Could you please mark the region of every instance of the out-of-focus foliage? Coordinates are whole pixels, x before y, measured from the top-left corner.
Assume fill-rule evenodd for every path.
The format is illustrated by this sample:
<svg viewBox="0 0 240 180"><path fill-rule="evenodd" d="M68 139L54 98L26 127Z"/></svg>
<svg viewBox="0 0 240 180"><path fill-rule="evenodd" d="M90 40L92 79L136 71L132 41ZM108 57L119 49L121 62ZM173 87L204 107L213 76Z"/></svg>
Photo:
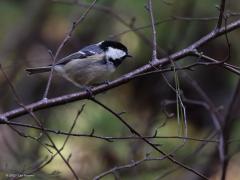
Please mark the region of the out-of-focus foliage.
<svg viewBox="0 0 240 180"><path fill-rule="evenodd" d="M59 45L66 35L72 24L86 9L74 3L64 3L59 0L1 0L0 5L0 62L3 68L7 73L17 92L25 105L41 99L46 86L48 74L29 76L25 73L24 68L45 65L52 62L48 50L55 52ZM138 67L150 61L152 45L144 41L139 33L151 41L151 27L145 28L135 32L131 31L120 35L118 34L130 29L121 22L132 24L132 29L150 24L150 16L144 7L146 4L146 0L105 0L97 2L97 5L109 8L114 14L93 9L83 22L78 26L73 36L60 53L60 57L78 50L86 45L114 37L125 44L134 58L122 64L112 78L113 79ZM97 95L97 99L106 104L117 112L127 112L123 116L130 124L144 135L152 135L157 131L157 136L178 136L180 127L175 116L171 118L167 117L163 110L162 102L166 100L176 100L176 94L168 85L161 74L156 74L139 78L103 94ZM158 53L159 58L183 48L197 40L215 27L217 21L191 21L170 19L175 16L188 17L217 17L219 12L216 7L220 0L153 0L155 21L160 23L156 25L157 31L157 42L162 51ZM133 160L142 159L147 153L158 155L149 146L139 140L118 140L111 142L99 139L83 137L71 137L63 151L65 157L71 156L70 163L82 179L90 179L100 173L113 167L129 163ZM80 116L74 129L73 133L90 134L94 128L94 135L119 137L132 135L126 127L110 113L90 101L86 100L39 111L37 115L44 123L44 127L62 131L69 131L77 112L83 104L86 104L84 111ZM4 179L8 173L23 172L37 166L50 154L45 148L35 141L21 137L6 126L1 125L0 136L1 148L1 175ZM200 84L217 106L222 106L226 107L238 77L216 66L210 67L199 67L194 71L188 72ZM207 111L197 106L186 104L188 124L188 137L205 138L214 128L211 118ZM173 167L166 159L162 161L146 162L137 167L120 171L119 178L124 179L153 179L165 173ZM72 179L72 174L58 155L54 160L41 170L28 179L56 179L63 178ZM192 157L193 166L205 172L217 170L209 166L208 162L215 163L214 154L216 147L216 143L209 143L200 153ZM10 90L2 74L0 80L0 113L18 107ZM227 47L225 37L221 37L200 49L208 55L217 59L223 59L227 54ZM60 77L54 75L49 97L56 97L61 95L78 91L76 87ZM239 65L239 30L228 35L231 42L231 59L229 63ZM170 152L183 143L180 139L161 139L155 140L165 152ZM194 151L200 144L196 141L189 141L175 154L181 161ZM197 94L178 72L180 87L186 97L200 100ZM191 179L194 175L183 170L178 170L165 179ZM32 129L18 128L26 134L39 138L43 143L47 143L46 136L40 136L41 132ZM240 7L240 1L234 0L228 2L226 8L233 11L238 11ZM50 134L57 146L61 147L66 137L62 135ZM174 72L165 73L165 76L171 84L175 87ZM239 134L239 124L236 119L236 124L232 130L233 138L237 138ZM30 116L25 116L14 120L34 124ZM194 61L194 58L186 58L178 62L178 66L187 64ZM237 174L235 169L239 169L238 164L232 161L232 169L229 173ZM176 114L176 105L167 106L167 111ZM232 147L231 151L235 152L239 147L237 141ZM234 158L239 162L239 154L237 153ZM106 179L114 179L111 174ZM90 0L81 2L92 3ZM237 18L232 18L229 22Z"/></svg>

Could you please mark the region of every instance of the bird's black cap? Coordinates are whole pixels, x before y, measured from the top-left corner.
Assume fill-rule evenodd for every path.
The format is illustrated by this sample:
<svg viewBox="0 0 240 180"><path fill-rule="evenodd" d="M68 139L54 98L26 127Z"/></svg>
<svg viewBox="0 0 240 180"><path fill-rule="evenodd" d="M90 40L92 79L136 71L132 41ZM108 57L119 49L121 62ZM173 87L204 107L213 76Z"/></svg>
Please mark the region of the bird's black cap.
<svg viewBox="0 0 240 180"><path fill-rule="evenodd" d="M107 48L110 47L122 50L126 52L127 54L128 52L128 51L127 47L122 44L122 43L115 41L104 41L100 44L100 48L104 50L105 50L109 49Z"/></svg>

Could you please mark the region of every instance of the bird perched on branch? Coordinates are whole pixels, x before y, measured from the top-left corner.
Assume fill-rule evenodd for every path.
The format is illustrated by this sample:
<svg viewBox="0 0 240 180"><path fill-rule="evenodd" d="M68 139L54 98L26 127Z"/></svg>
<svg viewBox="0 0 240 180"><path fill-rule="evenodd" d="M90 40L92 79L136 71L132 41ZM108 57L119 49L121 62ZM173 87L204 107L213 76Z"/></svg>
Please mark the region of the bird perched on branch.
<svg viewBox="0 0 240 180"><path fill-rule="evenodd" d="M53 69L59 74L66 79L71 82L78 87L82 89L86 89L90 84L94 83L98 83L101 81L106 80L105 78L117 69L117 68L123 61L126 57L132 57L128 53L128 48L121 43L114 41L103 41L98 43L87 46L80 50L61 59L54 65ZM48 65L48 66L32 68L27 68L26 70L30 75L33 74L42 73L51 71L52 65Z"/></svg>

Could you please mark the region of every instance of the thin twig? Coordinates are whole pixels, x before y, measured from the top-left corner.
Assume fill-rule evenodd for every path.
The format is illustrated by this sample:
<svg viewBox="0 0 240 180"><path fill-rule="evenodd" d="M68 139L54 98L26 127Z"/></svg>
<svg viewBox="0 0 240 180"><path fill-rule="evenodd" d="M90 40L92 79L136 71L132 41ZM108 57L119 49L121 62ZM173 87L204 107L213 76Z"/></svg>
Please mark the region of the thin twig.
<svg viewBox="0 0 240 180"><path fill-rule="evenodd" d="M152 0L148 0L148 5L147 9L150 15L151 22L152 32L152 60L150 61L156 61L157 59L157 45L156 34L155 21L153 11L152 4Z"/></svg>
<svg viewBox="0 0 240 180"><path fill-rule="evenodd" d="M16 91L13 85L9 79L7 74L6 73L1 67L1 65L0 64L0 69L10 88L18 105L22 107L22 108L28 112L28 113L42 130L43 134L46 135L46 136L51 143L53 148L55 149L65 163L68 167L72 173L75 178L76 179L78 180L79 179L77 175L71 166L65 158L58 149L54 142L48 133L43 130L44 128L41 122L34 113L25 106L22 102L20 97Z"/></svg>
<svg viewBox="0 0 240 180"><path fill-rule="evenodd" d="M217 27L215 28L220 29L221 27L224 15L225 5L225 0L221 0L220 8L218 22L217 23Z"/></svg>
<svg viewBox="0 0 240 180"><path fill-rule="evenodd" d="M226 179L227 169L229 161L228 152L229 154L229 147L228 147L230 142L234 142L231 140L229 142L229 138L232 131L231 130L232 126L233 128L233 120L237 117L239 117L239 111L240 93L240 80L238 80L235 89L231 98L224 118L223 133L223 146L224 158L222 169L221 180L222 180Z"/></svg>
<svg viewBox="0 0 240 180"><path fill-rule="evenodd" d="M84 104L78 112L75 118L71 127L70 128L69 132L66 133L67 136L62 146L59 150L60 153L64 148L66 144L69 139L71 132L72 134L73 128L74 128L79 117L83 111L85 106ZM50 163L58 154L58 152L54 154L49 158L49 159L45 161L40 165L36 168L32 170L29 172L27 173L29 174L33 174L39 171ZM69 161L68 159L67 162Z"/></svg>
<svg viewBox="0 0 240 180"><path fill-rule="evenodd" d="M41 127L23 123L9 121L5 121L1 123L3 124L7 124L13 126L18 126L26 128L29 128L42 131L43 130L50 133L56 134L57 135L72 136L79 137L94 138L103 140L108 142L112 142L116 140L138 140L142 139L136 136L123 136L117 137L103 136L97 135L94 133L71 133L64 131L51 129L47 128L43 128L43 129ZM158 136L154 134L155 135L149 136L141 136L147 139L177 139L181 140L186 139L192 141L205 141L205 139L201 139L192 137L174 136ZM216 140L206 140L206 142L217 143L219 142ZM184 102L189 103L186 99L184 99ZM171 103L171 101L167 102L165 103ZM176 103L174 100L173 103ZM196 102L195 100L194 102Z"/></svg>
<svg viewBox="0 0 240 180"><path fill-rule="evenodd" d="M203 148L207 145L207 142L202 142L191 154L186 156L183 160L185 162L193 161L193 157L196 157L197 154L201 152ZM171 169L166 171L166 172L159 176L154 179L156 180L161 180L165 177L180 169L180 167L175 167ZM216 132L212 132L212 130L211 130L204 139L210 139L214 138L217 134Z"/></svg>
<svg viewBox="0 0 240 180"><path fill-rule="evenodd" d="M145 138L138 132L129 124L120 116L115 112L107 106L102 103L94 98L93 97L89 99L102 107L108 111L112 114L124 124L132 133L136 135L140 138L147 144L157 151L161 154L165 156L163 157L169 160L173 163L191 172L204 179L208 179L208 178L199 172L184 164L179 161L178 161L171 156L171 154L169 154L161 150L151 142L147 139Z"/></svg>
<svg viewBox="0 0 240 180"><path fill-rule="evenodd" d="M116 172L121 170L130 168L138 166L144 162L149 161L156 161L163 160L167 157L166 156L158 158L154 158L146 156L144 158L136 161L131 161L131 163L119 166L117 166L106 171L94 177L93 179L96 180L102 179L104 177L110 174L114 174Z"/></svg>
<svg viewBox="0 0 240 180"><path fill-rule="evenodd" d="M70 30L59 46L54 56L53 56L51 52L50 53L51 56L53 61L51 68L51 69L47 84L43 97L43 99L45 99L47 98L50 87L53 74L55 63L56 65L56 61L60 52L65 45L70 39L77 26L84 20L90 11L94 6L96 4L97 0L94 0L91 4L81 16L76 21L72 23L72 26Z"/></svg>

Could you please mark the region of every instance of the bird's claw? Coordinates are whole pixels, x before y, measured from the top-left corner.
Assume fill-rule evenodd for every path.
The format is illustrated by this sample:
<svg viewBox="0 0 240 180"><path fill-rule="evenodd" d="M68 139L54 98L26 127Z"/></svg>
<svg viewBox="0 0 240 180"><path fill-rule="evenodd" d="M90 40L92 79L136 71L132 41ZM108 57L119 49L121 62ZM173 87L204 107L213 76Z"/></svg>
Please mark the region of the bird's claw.
<svg viewBox="0 0 240 180"><path fill-rule="evenodd" d="M91 89L91 87L85 87L85 89L88 94L89 99L94 99L94 95Z"/></svg>
<svg viewBox="0 0 240 180"><path fill-rule="evenodd" d="M103 84L105 84L109 86L110 85L110 81L109 80L105 80L104 82L103 80Z"/></svg>

